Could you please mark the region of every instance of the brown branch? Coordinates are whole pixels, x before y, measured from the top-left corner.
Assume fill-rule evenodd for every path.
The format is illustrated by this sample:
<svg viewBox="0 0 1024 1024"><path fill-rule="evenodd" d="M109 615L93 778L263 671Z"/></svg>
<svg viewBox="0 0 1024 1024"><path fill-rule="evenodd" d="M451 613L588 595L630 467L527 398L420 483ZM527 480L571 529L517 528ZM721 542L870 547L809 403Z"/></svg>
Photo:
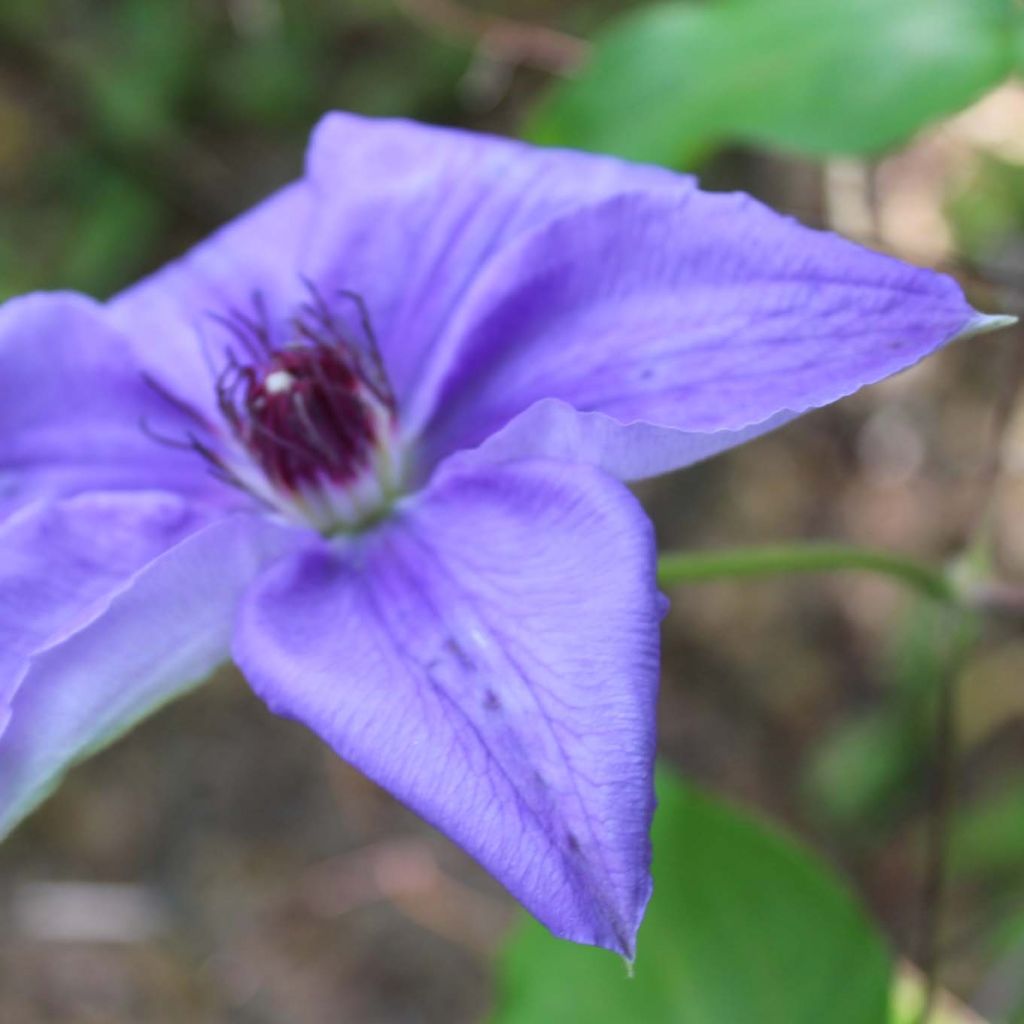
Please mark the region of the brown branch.
<svg viewBox="0 0 1024 1024"><path fill-rule="evenodd" d="M979 611L1008 618L1024 618L1024 586L996 580L980 582L967 590L966 603L971 607Z"/></svg>
<svg viewBox="0 0 1024 1024"><path fill-rule="evenodd" d="M919 960L925 984L924 1003L918 1020L919 1024L929 1024L940 995L944 945L941 934L950 885L949 845L956 807L958 762L957 709L958 685L963 668L976 642L976 621L961 612L946 621L948 652L939 679L934 721L933 783L930 796L927 826L925 874L922 895L922 925Z"/></svg>
<svg viewBox="0 0 1024 1024"><path fill-rule="evenodd" d="M946 903L949 884L948 861L948 844L955 798L955 681L947 676L940 685L936 727L935 777L928 820L927 854L923 898L923 918L920 963L924 979L924 1004L918 1019L921 1024L928 1024L940 990L942 918Z"/></svg>
<svg viewBox="0 0 1024 1024"><path fill-rule="evenodd" d="M436 34L469 43L482 54L495 61L514 66L528 66L554 75L569 77L581 68L589 53L589 45L586 41L551 28L473 11L452 0L398 0L398 5L408 16Z"/></svg>

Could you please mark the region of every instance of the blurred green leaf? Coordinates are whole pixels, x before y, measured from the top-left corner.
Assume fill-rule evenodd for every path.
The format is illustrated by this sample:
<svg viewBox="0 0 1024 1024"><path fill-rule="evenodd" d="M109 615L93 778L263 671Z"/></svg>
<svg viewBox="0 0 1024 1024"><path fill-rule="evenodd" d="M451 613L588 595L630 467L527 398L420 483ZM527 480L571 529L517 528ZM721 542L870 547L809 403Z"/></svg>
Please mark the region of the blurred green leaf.
<svg viewBox="0 0 1024 1024"><path fill-rule="evenodd" d="M959 874L972 874L990 881L995 874L1002 873L1019 882L1021 866L1024 862L1024 776L1003 781L998 790L959 812L953 824L950 855L953 869Z"/></svg>
<svg viewBox="0 0 1024 1024"><path fill-rule="evenodd" d="M74 229L68 234L62 260L55 274L61 285L102 297L115 290L142 270L151 254L153 241L165 227L165 211L152 194L129 178L101 165L94 167L92 176L84 173L89 164L83 161L81 204L75 218Z"/></svg>
<svg viewBox="0 0 1024 1024"><path fill-rule="evenodd" d="M105 131L124 137L146 139L173 132L176 128L176 109L186 92L201 55L199 25L189 4L169 4L162 0L134 0L113 7L106 18L91 26L93 37L82 37L68 52L83 84L89 86L94 117L105 126Z"/></svg>
<svg viewBox="0 0 1024 1024"><path fill-rule="evenodd" d="M615 153L627 157L679 166L691 165L720 143L733 139L752 141L804 153L870 154L899 144L928 122L966 106L1006 76L1014 64L1014 0L746 0L722 0L716 3L675 2L648 7L620 18L599 39L591 62L579 77L555 89L537 111L527 132L535 141Z"/></svg>
<svg viewBox="0 0 1024 1024"><path fill-rule="evenodd" d="M822 1024L878 1024L885 1020L891 969L885 946L852 897L815 858L761 822L662 774L659 779L659 807L653 831L655 892L640 934L635 979L627 979L625 969L608 953L555 940L535 922L525 922L507 946L501 962L501 998L493 1024L672 1022L683 1024Z"/></svg>
<svg viewBox="0 0 1024 1024"><path fill-rule="evenodd" d="M983 259L1000 250L1004 245L1011 244L1024 228L1024 168L989 157L983 157L968 178L964 181L947 206L947 213L954 229L959 248L974 259Z"/></svg>
<svg viewBox="0 0 1024 1024"><path fill-rule="evenodd" d="M814 751L806 771L805 794L815 811L827 818L830 825L846 827L861 840L886 821L894 808L914 790L913 783L927 765L932 750L935 714L940 690L958 670L965 655L976 639L978 627L974 617L933 602L917 602L893 629L882 674L889 688L883 705L826 733Z"/></svg>
<svg viewBox="0 0 1024 1024"><path fill-rule="evenodd" d="M224 52L216 63L211 66L212 97L225 116L253 124L269 126L292 123L300 119L314 120L317 114L316 54L310 40L295 32L293 36L270 34L239 42Z"/></svg>
<svg viewBox="0 0 1024 1024"><path fill-rule="evenodd" d="M924 722L890 705L844 723L834 731L824 736L814 753L807 770L806 793L815 811L823 814L832 827L845 826L861 841L873 833L869 826L882 826L892 805L904 795L927 753L927 740Z"/></svg>
<svg viewBox="0 0 1024 1024"><path fill-rule="evenodd" d="M0 30L14 30L19 32L39 30L45 28L50 12L45 5L39 3L35 0L5 0L0 7Z"/></svg>

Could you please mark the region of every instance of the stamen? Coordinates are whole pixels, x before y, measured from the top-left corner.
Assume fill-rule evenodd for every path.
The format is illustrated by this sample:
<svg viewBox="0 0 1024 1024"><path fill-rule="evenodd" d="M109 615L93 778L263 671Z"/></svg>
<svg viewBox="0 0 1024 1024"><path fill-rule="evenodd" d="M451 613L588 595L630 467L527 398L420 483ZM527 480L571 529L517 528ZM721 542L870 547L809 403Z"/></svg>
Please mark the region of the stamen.
<svg viewBox="0 0 1024 1024"><path fill-rule="evenodd" d="M276 370L267 375L264 382L264 385L269 393L274 395L289 391L295 383L295 379L289 371L281 370Z"/></svg>
<svg viewBox="0 0 1024 1024"><path fill-rule="evenodd" d="M253 314L233 310L210 317L227 331L233 343L224 348L222 365L215 382L216 405L224 421L220 430L197 411L155 385L158 391L195 422L209 441L199 441L193 433L177 446L193 450L206 460L215 476L287 514L305 518L326 533L353 526L376 513L396 492L400 462L390 450L396 435L397 413L367 308L361 296L345 290L338 295L356 306L365 343L354 344L321 292L307 280L308 299L287 322L292 338L275 349L267 309L260 292L252 295ZM145 425L147 433L161 440Z"/></svg>

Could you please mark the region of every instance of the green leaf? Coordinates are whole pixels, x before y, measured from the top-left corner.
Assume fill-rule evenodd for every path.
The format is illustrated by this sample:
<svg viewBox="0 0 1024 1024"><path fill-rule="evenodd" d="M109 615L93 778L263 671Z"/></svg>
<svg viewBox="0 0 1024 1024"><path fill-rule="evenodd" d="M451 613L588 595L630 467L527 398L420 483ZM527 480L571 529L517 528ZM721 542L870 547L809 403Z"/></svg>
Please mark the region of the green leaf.
<svg viewBox="0 0 1024 1024"><path fill-rule="evenodd" d="M1012 0L722 0L716 3L675 2L644 8L613 23L598 41L591 61L579 77L555 89L537 111L527 132L535 141L615 153L629 158L689 166L717 145L736 138L809 154L877 152L899 144L930 121L967 105L1009 74L1016 54Z"/></svg>
<svg viewBox="0 0 1024 1024"><path fill-rule="evenodd" d="M1019 76L1024 75L1024 12L1018 8L1012 25L1013 39L1013 56L1015 73Z"/></svg>
<svg viewBox="0 0 1024 1024"><path fill-rule="evenodd" d="M972 875L990 884L1001 877L1019 885L1021 865L1024 861L1024 777L1019 776L1002 781L996 792L986 795L958 814L953 824L950 853L953 870L959 874Z"/></svg>
<svg viewBox="0 0 1024 1024"><path fill-rule="evenodd" d="M1004 162L988 156L981 156L971 174L960 182L958 190L947 205L947 214L955 233L959 251L977 260L987 261L1015 239L1024 228L1024 167Z"/></svg>
<svg viewBox="0 0 1024 1024"><path fill-rule="evenodd" d="M814 811L825 818L832 828L845 827L850 841L867 842L876 839L894 810L905 797L928 752L929 724L924 713L919 720L906 715L900 702L894 701L885 707L874 710L841 725L820 739L807 765L804 791Z"/></svg>
<svg viewBox="0 0 1024 1024"><path fill-rule="evenodd" d="M78 187L82 195L78 207L67 215L74 222L58 265L49 270L63 285L98 296L107 295L126 285L143 270L152 254L152 243L166 227L166 213L155 196L130 178L105 165L83 158L78 163Z"/></svg>
<svg viewBox="0 0 1024 1024"><path fill-rule="evenodd" d="M310 40L302 37L291 39L279 34L255 37L228 50L210 68L214 100L225 116L263 127L292 123L303 118L314 121L316 111L315 54Z"/></svg>
<svg viewBox="0 0 1024 1024"><path fill-rule="evenodd" d="M591 1024L660 1021L688 1024L822 1024L879 1024L886 1019L891 967L884 944L850 895L815 858L766 825L662 774L653 836L655 893L639 936L639 951L633 980L611 954L558 941L533 921L525 922L506 947L501 964L501 996L493 1024Z"/></svg>
<svg viewBox="0 0 1024 1024"><path fill-rule="evenodd" d="M889 688L883 704L860 717L843 723L820 738L806 768L805 793L815 811L826 817L831 827L843 826L850 838L867 839L888 821L914 787L914 780L925 770L934 741L935 716L941 689L956 675L977 637L978 622L972 614L930 601L919 601L894 625L881 674Z"/></svg>
<svg viewBox="0 0 1024 1024"><path fill-rule="evenodd" d="M190 16L187 5L169 4L162 0L134 0L111 8L108 17L89 24L94 38L82 37L64 53L87 97L86 106L107 134L134 141L155 139L176 132L178 107L188 91L201 50L200 19Z"/></svg>

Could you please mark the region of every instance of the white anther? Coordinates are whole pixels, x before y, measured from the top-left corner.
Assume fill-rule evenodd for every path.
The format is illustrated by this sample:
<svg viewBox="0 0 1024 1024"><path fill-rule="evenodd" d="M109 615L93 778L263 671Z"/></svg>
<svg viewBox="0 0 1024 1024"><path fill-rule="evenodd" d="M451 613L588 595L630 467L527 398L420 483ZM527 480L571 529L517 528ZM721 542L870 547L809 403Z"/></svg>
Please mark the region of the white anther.
<svg viewBox="0 0 1024 1024"><path fill-rule="evenodd" d="M295 379L292 374L287 371L282 369L278 369L273 371L267 375L264 381L264 388L269 394L274 395L289 391L293 386Z"/></svg>

